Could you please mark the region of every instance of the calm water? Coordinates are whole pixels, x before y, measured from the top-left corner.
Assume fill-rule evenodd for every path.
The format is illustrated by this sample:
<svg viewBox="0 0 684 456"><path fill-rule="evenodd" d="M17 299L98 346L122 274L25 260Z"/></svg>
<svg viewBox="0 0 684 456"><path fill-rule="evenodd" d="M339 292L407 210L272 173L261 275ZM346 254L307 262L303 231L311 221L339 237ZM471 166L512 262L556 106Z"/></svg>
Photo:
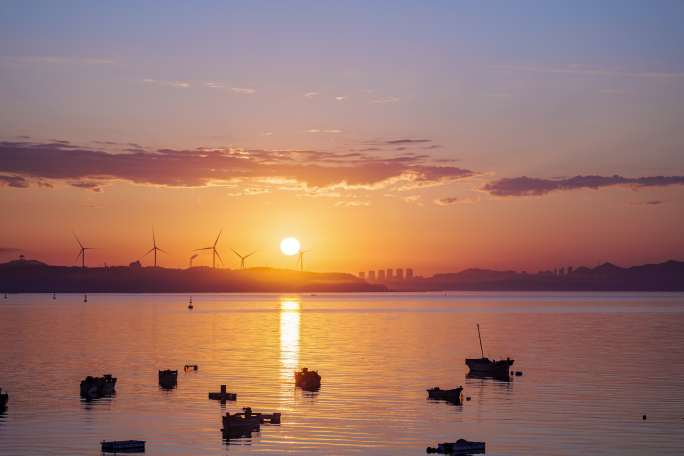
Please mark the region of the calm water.
<svg viewBox="0 0 684 456"><path fill-rule="evenodd" d="M9 408L0 418L0 455L97 455L101 439L146 439L149 455L204 455L268 453L421 455L427 445L464 438L487 441L488 455L680 455L684 453L684 294L484 293L455 293L448 296L424 294L252 295L211 294L194 296L195 310L188 311L186 295L90 295L86 305L80 295L12 295L0 303L0 386L10 394ZM249 439L223 441L220 418L226 409L206 396L223 382L238 395L239 402L226 405L230 412L249 405L258 411L282 411L281 426L265 425ZM479 355L475 323L482 325L486 355L512 357L524 375L509 383L465 379L464 357ZM107 373L118 376L116 397L87 404L79 400L79 381L87 375ZM462 384L472 400L459 407L426 400L425 389L432 386L454 387ZM323 378L322 389L313 394L295 390L292 377L295 367L318 368ZM177 390L163 391L157 386L157 369L180 369ZM185 363L198 363L199 372L183 373Z"/></svg>

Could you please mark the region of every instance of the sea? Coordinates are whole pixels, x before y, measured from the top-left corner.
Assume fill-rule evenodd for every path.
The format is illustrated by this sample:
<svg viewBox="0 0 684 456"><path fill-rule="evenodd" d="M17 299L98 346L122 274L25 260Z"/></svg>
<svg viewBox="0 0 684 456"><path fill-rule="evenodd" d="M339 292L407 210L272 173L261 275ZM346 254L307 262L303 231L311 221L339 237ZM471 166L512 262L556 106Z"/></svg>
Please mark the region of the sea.
<svg viewBox="0 0 684 456"><path fill-rule="evenodd" d="M145 440L147 455L249 455L253 454L356 455L422 455L430 445L462 439L486 442L486 455L684 455L684 293L447 292L443 293L256 294L96 294L56 294L0 294L0 388L9 394L8 408L0 414L0 455L99 455L102 440ZM232 439L222 434L221 416L241 411L244 406L263 413L282 412L281 425L265 425L250 435ZM469 378L465 358L482 356L476 328L479 323L485 357L516 360L511 370L522 373L507 380ZM88 402L79 397L79 383L85 376L109 373L117 378L116 395ZM322 378L320 391L308 392L294 387L294 371L305 367L318 371ZM436 386L447 389L464 386L461 405L427 399L426 389ZM177 387L165 390L158 385L158 369L179 370ZM224 404L208 399L208 392L218 391L223 383L238 399ZM184 371L185 364L197 364L198 370Z"/></svg>

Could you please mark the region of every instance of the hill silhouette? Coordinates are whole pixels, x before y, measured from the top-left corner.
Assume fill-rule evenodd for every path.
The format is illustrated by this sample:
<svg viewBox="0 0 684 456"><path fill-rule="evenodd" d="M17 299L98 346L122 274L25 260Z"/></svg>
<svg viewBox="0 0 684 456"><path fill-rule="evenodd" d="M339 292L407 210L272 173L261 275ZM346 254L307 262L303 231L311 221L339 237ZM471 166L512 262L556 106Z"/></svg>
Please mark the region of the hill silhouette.
<svg viewBox="0 0 684 456"><path fill-rule="evenodd" d="M671 260L663 263L622 268L611 263L604 263L594 268L578 267L562 274L549 271L532 274L522 272L479 269L468 269L455 273L442 273L427 277L415 277L411 279L369 282L347 273L319 273L261 267L238 270L197 267L182 269L143 267L138 265L83 269L79 267L52 266L35 260L22 259L0 264L0 292L124 292L128 293L197 292L363 292L390 291L442 291L451 290L474 291L684 291L684 262Z"/></svg>
<svg viewBox="0 0 684 456"><path fill-rule="evenodd" d="M214 269L206 267L195 267L187 269L179 269L144 267L123 267L89 268L54 266L31 260L16 260L8 263L0 264L0 291L5 292L145 292L354 292L385 291L386 287L381 284L370 284L350 274L302 272L291 270L267 268L253 268L241 270L221 269Z"/></svg>

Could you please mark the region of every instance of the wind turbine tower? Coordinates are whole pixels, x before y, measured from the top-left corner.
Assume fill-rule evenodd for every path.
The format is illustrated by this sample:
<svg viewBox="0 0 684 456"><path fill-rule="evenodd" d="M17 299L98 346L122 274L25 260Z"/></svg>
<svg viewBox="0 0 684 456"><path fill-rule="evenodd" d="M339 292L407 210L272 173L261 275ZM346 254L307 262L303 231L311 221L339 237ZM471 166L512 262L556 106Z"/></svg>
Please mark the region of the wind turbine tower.
<svg viewBox="0 0 684 456"><path fill-rule="evenodd" d="M153 253L154 257L154 267L156 268L158 264L157 263L157 252L167 253L167 252L157 246L156 241L155 233L153 229L152 233L153 235L153 247L143 255L143 258L149 254L149 253Z"/></svg>
<svg viewBox="0 0 684 456"><path fill-rule="evenodd" d="M216 248L217 245L220 237L222 233L221 229L215 241L212 246L207 247L193 250L196 251L211 251L212 255L212 268L216 269L215 268L216 266L216 260L217 256L222 265L223 263L222 259Z"/></svg>
<svg viewBox="0 0 684 456"><path fill-rule="evenodd" d="M94 248L84 246L74 232L74 237L79 246L80 249L78 254L76 258L76 262L80 257L82 261L82 269L84 270L86 269L85 262L86 251L94 249Z"/></svg>
<svg viewBox="0 0 684 456"><path fill-rule="evenodd" d="M239 253L235 250L231 248L234 254L240 258L240 267L241 269L245 269L245 260L249 257L256 253L256 251L254 251L244 256Z"/></svg>
<svg viewBox="0 0 684 456"><path fill-rule="evenodd" d="M303 264L304 254L310 252L310 250L305 250L307 251L300 250L298 254L298 258L297 263L298 264L300 268L300 272L303 272L304 266Z"/></svg>

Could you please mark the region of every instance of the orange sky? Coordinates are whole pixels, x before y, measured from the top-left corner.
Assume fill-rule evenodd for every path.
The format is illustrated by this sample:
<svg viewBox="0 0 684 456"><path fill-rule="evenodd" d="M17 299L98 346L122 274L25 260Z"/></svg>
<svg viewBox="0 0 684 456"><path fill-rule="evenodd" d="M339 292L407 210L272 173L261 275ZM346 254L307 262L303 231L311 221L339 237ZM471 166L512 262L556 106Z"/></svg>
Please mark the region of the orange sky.
<svg viewBox="0 0 684 456"><path fill-rule="evenodd" d="M151 246L151 229L155 228L160 246L169 252L158 259L163 266L186 266L193 249L208 245L223 227L219 248L228 268L240 266L230 249L259 252L246 262L251 266L295 267L295 259L281 255L277 245L284 236L296 236L307 250L306 269L355 272L380 268L413 267L419 275L472 267L529 270L613 262L624 265L684 258L684 52L683 9L675 3L655 9L636 3L627 8L599 10L587 1L570 10L549 4L501 5L495 10L478 4L400 4L390 9L356 1L338 5L307 4L303 16L298 8L213 5L210 10L186 5L162 11L155 5L43 5L39 15L22 3L0 4L0 135L0 261L25 255L52 263L74 264L78 250L71 231L97 250L88 253L88 264L126 264L141 257ZM198 258L195 264L210 264L209 255Z"/></svg>

